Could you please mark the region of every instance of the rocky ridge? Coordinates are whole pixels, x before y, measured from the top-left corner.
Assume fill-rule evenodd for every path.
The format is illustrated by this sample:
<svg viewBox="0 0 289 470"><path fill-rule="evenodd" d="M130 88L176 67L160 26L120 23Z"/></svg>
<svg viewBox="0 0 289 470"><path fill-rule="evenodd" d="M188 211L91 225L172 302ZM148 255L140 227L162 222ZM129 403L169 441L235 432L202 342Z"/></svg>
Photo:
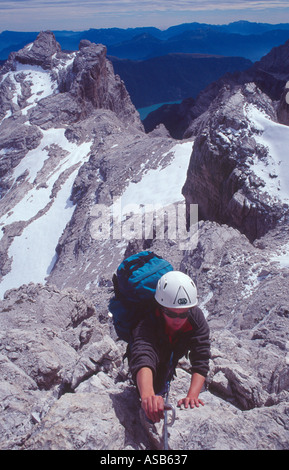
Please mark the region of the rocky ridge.
<svg viewBox="0 0 289 470"><path fill-rule="evenodd" d="M61 450L143 450L163 447L161 432L157 441L152 442L140 424L138 398L123 357L127 345L116 337L108 307L112 292L111 277L117 265L125 256L148 247L168 259L174 267L190 274L197 283L201 307L206 315L211 329L212 351L210 370L202 396L206 406L192 410L178 409L176 423L170 428L169 447L176 450L229 449L251 450L288 449L289 380L288 259L289 236L282 180L278 178L253 179L253 154L272 170L273 149L264 150L265 124L280 132L275 107L267 96L251 84L234 89L224 88L211 109L203 114L197 137L177 142L170 138L162 127L152 134L145 134L122 84L110 71L103 46L82 43L78 52L67 55L59 50L50 33L42 33L35 43L12 56L2 72L2 110L1 136L6 138L1 147L2 179L1 219L3 235L1 241L2 298L0 302L1 434L0 449ZM124 202L151 203L150 194L163 203L179 203L187 174L185 189L187 203L191 202L196 187L201 214L196 244L183 250L173 238L137 239L135 229L130 228L133 239L98 239L92 236L92 225L98 220L94 209L100 205L110 208L120 196ZM221 178L221 165L228 170L226 187L231 198L240 193L257 206L252 221L258 220L258 212L264 210L271 225L249 237L230 218L222 219L227 212L227 200L220 200L225 192ZM188 364L186 358L179 363L170 398L173 405L187 390L189 381ZM206 186L207 206L194 166L200 165L210 186ZM36 78L47 77L48 70L50 88L32 93ZM214 203L219 220L213 220L204 210ZM283 199L273 202L272 193L282 189ZM164 194L169 181L170 193L166 200ZM210 169L214 170L218 186L213 180ZM158 184L148 186L156 175ZM264 191L269 193L264 207Z"/></svg>
<svg viewBox="0 0 289 470"><path fill-rule="evenodd" d="M198 203L201 218L229 224L237 228L251 240L258 238L288 217L288 184L286 178L282 177L282 172L286 173L286 163L282 170L281 159L287 162L284 152L289 138L288 127L278 124L274 103L252 83L236 87L232 90L230 86L225 86L203 116L195 142L186 182L183 190L187 203ZM274 127L278 133L279 145L278 150L273 137L267 138L268 134Z"/></svg>
<svg viewBox="0 0 289 470"><path fill-rule="evenodd" d="M181 104L169 105L165 105L149 114L144 121L145 130L149 132L159 124L162 123L166 126L172 136L179 138L187 138L198 135L199 127L205 113L213 101L219 94L224 86L233 88L238 85L244 85L248 83L255 83L258 88L275 103L279 104L281 101L281 109L279 114L280 120L279 122L283 122L281 116L284 104L284 89L289 78L288 69L288 58L289 40L282 45L274 48L267 54L247 69L239 72L231 73L227 73L218 80L211 83L200 92L195 100L184 100ZM285 124L287 124L286 120L287 113L285 109L284 114Z"/></svg>

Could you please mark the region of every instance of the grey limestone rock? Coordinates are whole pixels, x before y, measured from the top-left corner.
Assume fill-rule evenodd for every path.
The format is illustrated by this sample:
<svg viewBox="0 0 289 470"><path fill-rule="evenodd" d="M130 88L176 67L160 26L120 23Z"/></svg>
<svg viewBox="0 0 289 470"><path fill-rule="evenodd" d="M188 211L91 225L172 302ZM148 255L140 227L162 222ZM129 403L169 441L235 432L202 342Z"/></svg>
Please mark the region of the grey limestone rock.
<svg viewBox="0 0 289 470"><path fill-rule="evenodd" d="M153 444L142 425L139 414L140 403L124 357L127 345L116 336L108 304L113 294L112 275L123 258L143 249L151 249L191 276L197 284L200 305L210 326L212 347L209 372L201 397L206 405L191 409L176 409L176 421L169 429L169 448L176 450L280 450L289 448L288 410L289 394L288 252L289 238L286 201L273 197L280 186L276 166L272 165L270 150L261 145L262 129L252 117L256 113L272 125L277 124L276 103L251 83L234 88L228 83L195 122L198 137L179 142L169 137L163 127L146 136L122 82L114 75L104 46L82 41L77 52L66 53L61 51L52 34L44 32L33 43L11 56L1 71L0 84L1 227L0 252L1 285L0 318L0 449L5 450L131 450L163 449L162 429ZM200 205L197 239L190 238L182 249L172 237L96 238L93 228L98 227L99 214L94 211L99 206L108 208L131 187L137 190L148 175L163 175L169 165L185 157L191 157L184 192L188 204L195 201ZM171 387L170 402L176 408L177 401L186 395L190 383L189 362L184 357L178 365ZM259 162L270 168L272 185L253 172L252 167ZM159 194L156 183L148 195ZM129 225L134 219L129 213L124 221ZM137 202L136 190L129 202ZM182 177L185 183L187 166ZM277 50L271 57L279 57Z"/></svg>
<svg viewBox="0 0 289 470"><path fill-rule="evenodd" d="M255 109L262 116L267 116L268 122L277 122L274 106L270 99L253 84L248 84L242 87L235 87L232 91L229 86L224 88L212 103L202 123L195 141L186 181L183 190L188 205L198 203L200 218L211 220L231 225L246 235L251 241L262 236L269 230L275 227L288 211L288 200L282 200L282 192L279 187L278 170L268 171L268 175L257 173L255 169L258 162L262 162L269 168L275 157L269 153L266 144L258 142L262 131L250 116L249 110Z"/></svg>

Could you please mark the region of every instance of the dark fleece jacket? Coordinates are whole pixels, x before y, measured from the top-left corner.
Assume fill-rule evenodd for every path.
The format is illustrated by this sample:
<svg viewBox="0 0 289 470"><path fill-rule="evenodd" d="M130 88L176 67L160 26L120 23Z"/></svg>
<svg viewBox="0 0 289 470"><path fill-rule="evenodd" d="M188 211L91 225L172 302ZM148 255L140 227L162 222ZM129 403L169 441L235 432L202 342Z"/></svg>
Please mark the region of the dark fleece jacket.
<svg viewBox="0 0 289 470"><path fill-rule="evenodd" d="M169 365L171 356L173 352L173 361L171 370L174 371L178 362L183 356L188 355L191 365L191 373L196 372L206 377L209 369L210 347L209 332L209 328L201 309L196 306L190 310L188 319L190 323L186 323L186 327L177 333L173 340L165 333L165 322L162 316L157 310L140 321L133 331L129 354L129 364L132 377L135 383L137 372L143 367L147 367L151 369L153 373L155 393L159 393L163 388L169 372Z"/></svg>

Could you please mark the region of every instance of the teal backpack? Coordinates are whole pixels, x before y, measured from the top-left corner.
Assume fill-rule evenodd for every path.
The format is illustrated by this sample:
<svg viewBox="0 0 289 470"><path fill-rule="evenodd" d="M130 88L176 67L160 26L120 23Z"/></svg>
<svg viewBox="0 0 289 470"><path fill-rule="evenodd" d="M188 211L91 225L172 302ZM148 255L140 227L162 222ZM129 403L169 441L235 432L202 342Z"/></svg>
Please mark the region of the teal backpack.
<svg viewBox="0 0 289 470"><path fill-rule="evenodd" d="M173 270L172 264L150 251L142 251L127 258L121 263L113 277L114 295L110 302L109 309L112 315L115 330L119 338L129 343L131 331L141 318L152 311L152 306L154 302L154 296L157 283L161 276L167 272Z"/></svg>

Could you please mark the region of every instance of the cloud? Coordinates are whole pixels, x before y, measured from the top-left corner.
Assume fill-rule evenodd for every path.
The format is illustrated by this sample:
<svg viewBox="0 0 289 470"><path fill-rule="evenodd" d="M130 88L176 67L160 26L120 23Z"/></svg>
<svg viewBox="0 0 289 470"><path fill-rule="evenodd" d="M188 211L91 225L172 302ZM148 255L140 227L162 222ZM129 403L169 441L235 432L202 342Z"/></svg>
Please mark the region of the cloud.
<svg viewBox="0 0 289 470"><path fill-rule="evenodd" d="M179 1L175 0L140 0L136 1L130 0L119 0L93 1L85 0L80 2L75 0L51 0L47 1L43 0L24 0L4 1L0 0L0 10L25 10L29 9L41 11L52 9L55 11L65 9L72 10L76 8L80 11L83 10L104 13L108 13L137 12L142 11L146 12L163 11L184 11L231 10L263 9L288 8L288 1L276 0L252 0L243 1L237 0L229 1L207 0L183 0Z"/></svg>
<svg viewBox="0 0 289 470"><path fill-rule="evenodd" d="M166 27L183 22L199 21L209 23L231 21L236 21L240 19L247 19L252 21L283 22L289 9L288 0L235 0L231 1L219 0L116 0L35 0L18 0L10 1L0 0L0 29L26 30L55 29L80 29L94 27L120 27L149 26L153 25Z"/></svg>

